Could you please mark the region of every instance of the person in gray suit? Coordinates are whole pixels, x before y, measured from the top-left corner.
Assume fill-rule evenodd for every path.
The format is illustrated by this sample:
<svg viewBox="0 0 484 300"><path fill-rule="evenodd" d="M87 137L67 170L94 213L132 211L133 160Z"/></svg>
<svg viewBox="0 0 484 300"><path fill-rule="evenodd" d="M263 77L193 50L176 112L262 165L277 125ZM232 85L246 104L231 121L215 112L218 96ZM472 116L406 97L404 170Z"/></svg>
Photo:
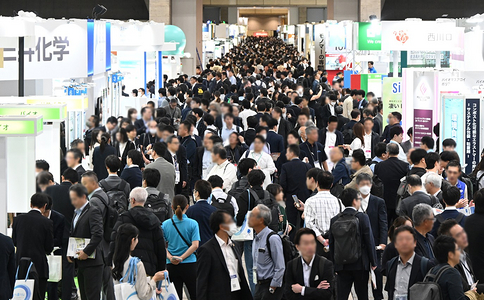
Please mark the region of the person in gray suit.
<svg viewBox="0 0 484 300"><path fill-rule="evenodd" d="M156 160L146 166L146 170L150 168L156 169L160 172L161 178L156 190L169 195L170 204L174 196L175 178L175 166L163 158L167 150L166 144L160 142L153 144L151 156Z"/></svg>

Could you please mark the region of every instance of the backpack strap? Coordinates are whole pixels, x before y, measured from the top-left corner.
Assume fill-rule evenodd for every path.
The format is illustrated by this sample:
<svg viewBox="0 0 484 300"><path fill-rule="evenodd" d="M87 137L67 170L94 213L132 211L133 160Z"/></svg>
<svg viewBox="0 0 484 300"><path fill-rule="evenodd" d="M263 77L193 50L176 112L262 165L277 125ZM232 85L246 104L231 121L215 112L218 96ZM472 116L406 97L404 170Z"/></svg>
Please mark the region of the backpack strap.
<svg viewBox="0 0 484 300"><path fill-rule="evenodd" d="M177 232L184 242L188 247L189 249L191 246L190 242L189 244L188 242L183 236L176 225L172 217L171 219L172 223Z"/></svg>
<svg viewBox="0 0 484 300"><path fill-rule="evenodd" d="M250 151L250 149L248 149L245 154L245 158L248 158Z"/></svg>
<svg viewBox="0 0 484 300"><path fill-rule="evenodd" d="M477 179L477 186L479 189L479 184L482 179L483 177L484 179L484 171L483 174L480 175Z"/></svg>
<svg viewBox="0 0 484 300"><path fill-rule="evenodd" d="M455 221L458 223L460 223L464 217L464 214L463 214L459 212L458 216L455 218Z"/></svg>
<svg viewBox="0 0 484 300"><path fill-rule="evenodd" d="M426 273L427 275L428 265L429 259L425 257L422 256L421 259L421 271L423 276L425 277Z"/></svg>
<svg viewBox="0 0 484 300"><path fill-rule="evenodd" d="M442 216L441 214L438 214L436 217L437 220L442 224L445 220Z"/></svg>
<svg viewBox="0 0 484 300"><path fill-rule="evenodd" d="M268 254L272 261L272 258L270 242L270 237L274 235L280 236L278 234L273 231L272 231L267 235L266 242L266 249L268 252Z"/></svg>

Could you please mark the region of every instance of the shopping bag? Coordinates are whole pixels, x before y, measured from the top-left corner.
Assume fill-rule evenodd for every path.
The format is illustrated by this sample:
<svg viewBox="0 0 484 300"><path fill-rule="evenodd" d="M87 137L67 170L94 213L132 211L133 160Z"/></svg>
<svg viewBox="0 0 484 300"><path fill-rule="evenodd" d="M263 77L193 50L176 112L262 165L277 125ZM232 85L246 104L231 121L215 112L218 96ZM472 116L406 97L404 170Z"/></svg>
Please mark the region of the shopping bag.
<svg viewBox="0 0 484 300"><path fill-rule="evenodd" d="M165 279L162 281L158 283L158 290L161 290L161 294L158 295L159 300L179 300L179 298L175 288L174 284L170 282L168 272L165 272Z"/></svg>
<svg viewBox="0 0 484 300"><path fill-rule="evenodd" d="M114 285L115 296L116 300L139 300L136 290L135 286L137 273L137 263L139 262L139 258L133 256L130 260L129 264L124 276L119 280L119 283ZM126 282L123 281L126 277Z"/></svg>
<svg viewBox="0 0 484 300"><path fill-rule="evenodd" d="M239 228L238 232L234 234L231 238L234 241L252 241L253 239L253 230L252 228L248 226L248 221L251 211L250 212L249 210L245 216L242 226ZM250 208L250 192L248 189L248 208Z"/></svg>
<svg viewBox="0 0 484 300"><path fill-rule="evenodd" d="M34 291L35 281L34 279L28 279L28 276L33 263L30 263L25 279L18 279L18 269L17 267L17 271L15 279L16 279L13 293L13 297L12 300L33 300L33 295Z"/></svg>
<svg viewBox="0 0 484 300"><path fill-rule="evenodd" d="M49 277L48 282L58 282L63 279L62 278L62 256L58 255L54 255L52 254L47 256L47 258L49 269Z"/></svg>

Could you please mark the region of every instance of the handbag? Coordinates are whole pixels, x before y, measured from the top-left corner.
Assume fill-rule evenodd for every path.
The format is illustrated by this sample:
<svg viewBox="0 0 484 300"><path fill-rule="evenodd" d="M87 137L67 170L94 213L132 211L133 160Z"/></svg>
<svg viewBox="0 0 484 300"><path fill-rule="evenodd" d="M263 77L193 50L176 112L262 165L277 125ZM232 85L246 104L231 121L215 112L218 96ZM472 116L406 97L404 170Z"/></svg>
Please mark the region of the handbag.
<svg viewBox="0 0 484 300"><path fill-rule="evenodd" d="M132 257L129 262L128 267L125 274L119 281L119 283L114 285L115 299L118 300L139 300L135 286L138 273L137 265L140 261L140 259L136 257ZM153 293L153 297L150 299L155 299L155 293ZM126 277L127 281L123 282Z"/></svg>
<svg viewBox="0 0 484 300"><path fill-rule="evenodd" d="M48 282L58 282L62 280L62 256L58 255L54 255L52 252L52 254L47 256L47 258L49 269L49 277Z"/></svg>
<svg viewBox="0 0 484 300"><path fill-rule="evenodd" d="M252 241L253 239L253 228L249 227L248 223L248 219L250 215L251 211L248 210L246 214L242 225L239 229L232 237L232 241ZM250 208L250 192L248 189L248 208Z"/></svg>
<svg viewBox="0 0 484 300"><path fill-rule="evenodd" d="M174 285L169 279L169 275L167 271L163 274L165 275L165 279L164 280L159 282L158 284L158 288L159 292L161 289L161 294L157 295L160 300L179 300L179 298Z"/></svg>
<svg viewBox="0 0 484 300"><path fill-rule="evenodd" d="M18 274L19 268L17 268L17 270L15 278L16 279L14 288L13 292L13 296L12 300L33 300L33 295L34 291L35 281L34 279L28 279L29 274L32 266L34 265L31 261L30 264L26 274L26 278L24 279L18 279Z"/></svg>

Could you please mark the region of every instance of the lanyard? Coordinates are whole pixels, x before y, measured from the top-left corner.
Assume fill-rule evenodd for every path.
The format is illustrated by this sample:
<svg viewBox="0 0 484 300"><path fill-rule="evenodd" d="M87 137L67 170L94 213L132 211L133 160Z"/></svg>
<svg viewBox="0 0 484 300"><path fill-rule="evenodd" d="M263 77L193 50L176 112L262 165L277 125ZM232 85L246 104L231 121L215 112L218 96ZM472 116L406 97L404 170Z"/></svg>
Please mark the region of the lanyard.
<svg viewBox="0 0 484 300"><path fill-rule="evenodd" d="M316 156L318 159L317 159L316 159L314 154L311 150L309 146L309 144L307 141L306 145L313 159L313 163L320 160L319 159L319 157ZM316 144L314 144L316 148L316 154L317 156L318 149L317 142L314 143Z"/></svg>
<svg viewBox="0 0 484 300"><path fill-rule="evenodd" d="M259 164L259 161L263 155L262 152L259 157L256 161L257 165ZM254 152L252 152L252 156L255 160L254 153Z"/></svg>

